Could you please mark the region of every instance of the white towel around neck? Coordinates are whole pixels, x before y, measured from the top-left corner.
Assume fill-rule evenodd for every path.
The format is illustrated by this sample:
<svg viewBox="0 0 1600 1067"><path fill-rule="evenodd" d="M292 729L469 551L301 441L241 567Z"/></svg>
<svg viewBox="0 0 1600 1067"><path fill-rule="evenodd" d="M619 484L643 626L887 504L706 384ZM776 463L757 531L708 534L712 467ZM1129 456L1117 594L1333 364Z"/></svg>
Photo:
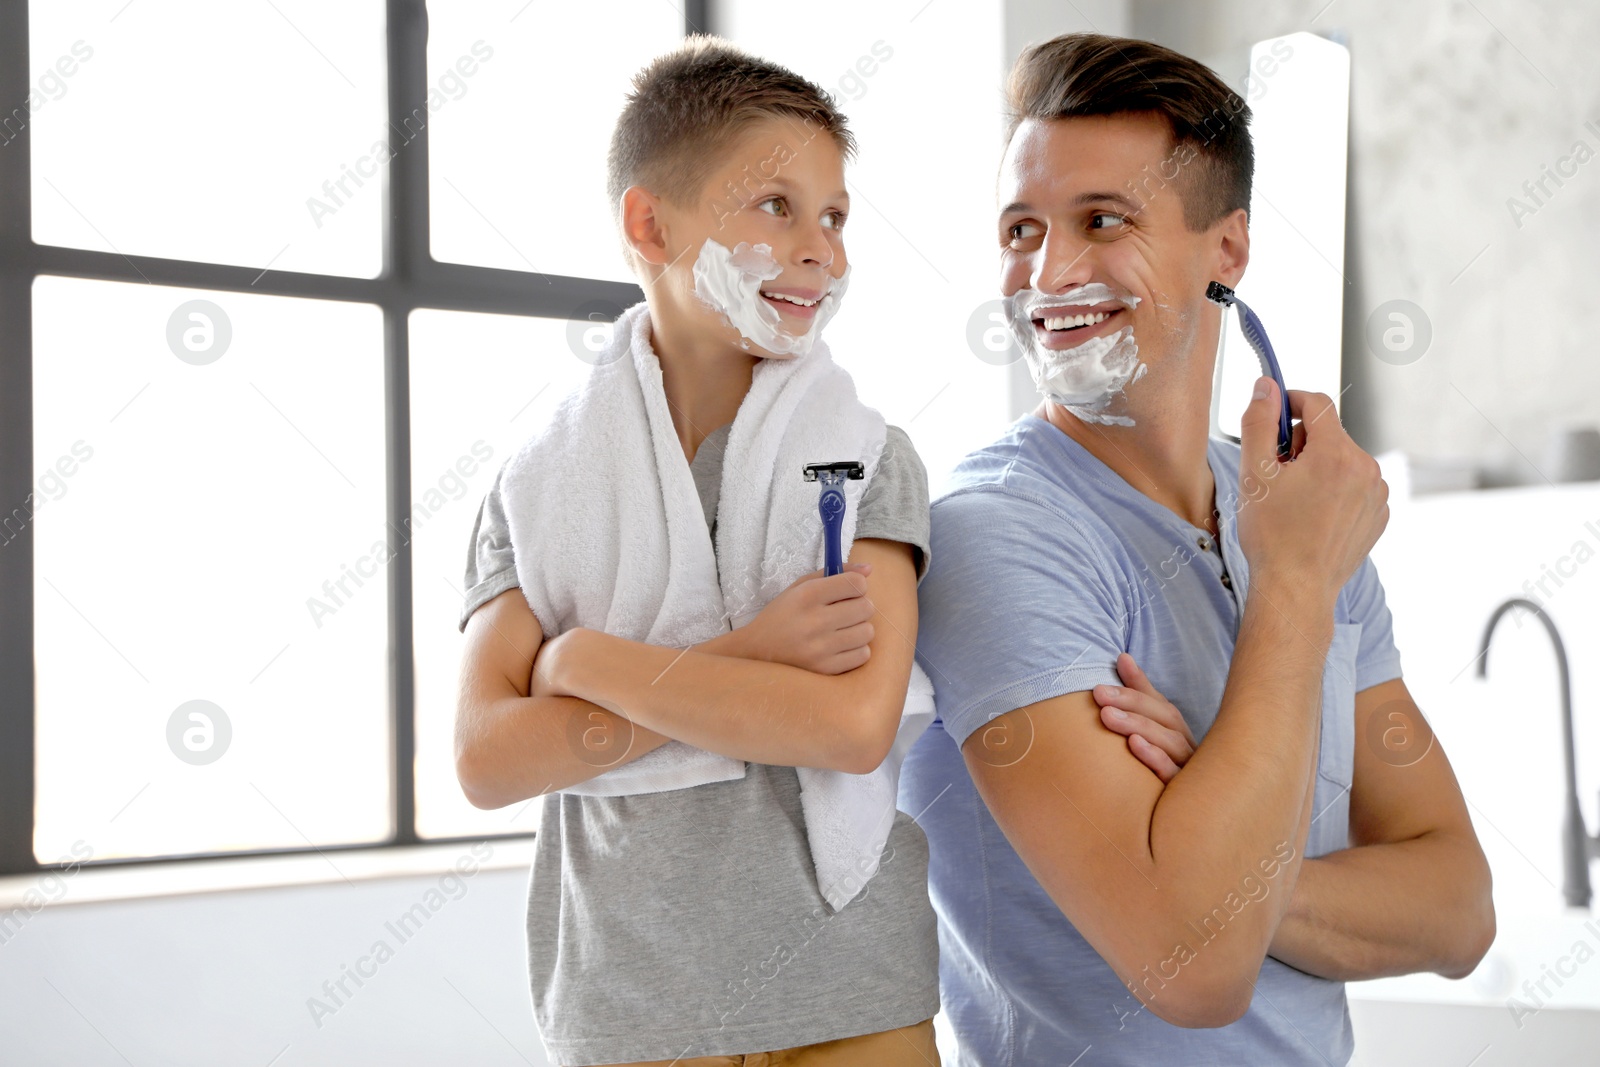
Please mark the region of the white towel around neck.
<svg viewBox="0 0 1600 1067"><path fill-rule="evenodd" d="M841 542L847 559L862 497L876 472L887 432L882 414L858 401L851 377L834 362L820 338L805 356L760 359L726 441L714 550L696 487L666 403L660 361L653 351L647 303L625 310L587 380L559 404L549 424L507 461L501 482L519 583L548 640L578 626L656 645L685 648L747 623L777 594L824 563L818 485L802 479L808 463L859 460L866 477L844 484L847 502ZM900 727L888 758L869 775L797 767L808 842L820 893L837 912L874 876L895 815L899 768L910 745L934 717L932 683L914 662ZM563 792L593 796L621 796L683 788L744 777L744 762L675 741Z"/></svg>

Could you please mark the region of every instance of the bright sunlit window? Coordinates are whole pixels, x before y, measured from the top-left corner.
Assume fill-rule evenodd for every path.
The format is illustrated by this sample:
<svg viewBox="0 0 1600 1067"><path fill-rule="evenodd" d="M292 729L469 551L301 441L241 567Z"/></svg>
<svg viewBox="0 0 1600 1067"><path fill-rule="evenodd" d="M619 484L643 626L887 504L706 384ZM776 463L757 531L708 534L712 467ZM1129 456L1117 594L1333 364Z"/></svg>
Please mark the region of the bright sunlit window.
<svg viewBox="0 0 1600 1067"><path fill-rule="evenodd" d="M54 863L83 838L100 859L314 848L533 831L540 804L483 813L467 803L454 776L452 732L461 650L462 577L478 508L501 466L588 370L569 335L576 301L537 303L553 276L616 306L633 301L604 191L606 144L635 72L683 36L686 16L672 4L599 3L576 7L442 0L429 3L423 99L396 124L388 113L390 36L380 0L323 7L292 0L257 6L108 3L30 5L29 51L41 102L32 115L32 233L38 245L102 256L76 278L41 272L33 291L33 445L42 504L35 519L36 858ZM912 435L935 490L955 461L1005 425L1008 369L974 349L969 328L993 298L992 181L1001 125L989 70L940 58L959 48L1000 49L1000 25L957 4L868 9L830 0L803 22L755 4L724 12L723 35L813 78L837 97L862 147L850 170L852 290L827 339L864 399ZM424 151L431 259L452 269L514 271L530 288L484 312L471 289L429 288L440 275L411 248L409 289L381 275L395 174ZM393 554L409 562L409 647L394 648ZM409 514L392 511L396 441L404 441ZM410 710L414 759L397 764L397 708ZM404 409L394 406L395 345L404 340ZM271 56L304 53L300 76L283 80ZM197 271L215 279L213 288L185 287Z"/></svg>
<svg viewBox="0 0 1600 1067"><path fill-rule="evenodd" d="M36 853L52 862L84 838L101 858L287 847L381 839L389 834L387 749L386 592L381 569L351 580L370 544L385 538L381 317L368 305L43 277L34 288L34 456L52 474L35 515Z"/></svg>

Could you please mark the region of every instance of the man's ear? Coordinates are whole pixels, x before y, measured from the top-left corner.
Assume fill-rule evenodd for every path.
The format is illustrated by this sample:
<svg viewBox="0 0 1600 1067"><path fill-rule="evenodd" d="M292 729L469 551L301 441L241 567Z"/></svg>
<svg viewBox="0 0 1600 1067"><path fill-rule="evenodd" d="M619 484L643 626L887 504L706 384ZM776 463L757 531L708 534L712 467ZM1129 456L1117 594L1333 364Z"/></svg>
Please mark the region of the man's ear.
<svg viewBox="0 0 1600 1067"><path fill-rule="evenodd" d="M1243 208L1235 210L1214 226L1217 237L1217 254L1215 279L1232 288L1236 288L1248 265L1250 241L1247 212Z"/></svg>
<svg viewBox="0 0 1600 1067"><path fill-rule="evenodd" d="M667 263L667 238L664 221L661 214L662 203L659 197L641 186L631 186L624 192L620 206L623 236L628 247L646 263L661 267Z"/></svg>

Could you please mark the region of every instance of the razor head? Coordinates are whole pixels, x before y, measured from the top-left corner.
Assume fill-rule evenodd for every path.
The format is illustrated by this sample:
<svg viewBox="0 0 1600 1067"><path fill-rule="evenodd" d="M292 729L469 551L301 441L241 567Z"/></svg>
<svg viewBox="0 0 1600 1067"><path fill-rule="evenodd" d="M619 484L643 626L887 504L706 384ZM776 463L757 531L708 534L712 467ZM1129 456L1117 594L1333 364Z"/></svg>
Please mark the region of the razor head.
<svg viewBox="0 0 1600 1067"><path fill-rule="evenodd" d="M1206 298L1222 306L1231 306L1234 302L1234 290L1216 281L1210 281L1205 292Z"/></svg>
<svg viewBox="0 0 1600 1067"><path fill-rule="evenodd" d="M861 480L864 476L864 466L858 461L835 461L837 462L809 464L803 468L804 479L809 482L816 482L821 473L840 475L851 480Z"/></svg>

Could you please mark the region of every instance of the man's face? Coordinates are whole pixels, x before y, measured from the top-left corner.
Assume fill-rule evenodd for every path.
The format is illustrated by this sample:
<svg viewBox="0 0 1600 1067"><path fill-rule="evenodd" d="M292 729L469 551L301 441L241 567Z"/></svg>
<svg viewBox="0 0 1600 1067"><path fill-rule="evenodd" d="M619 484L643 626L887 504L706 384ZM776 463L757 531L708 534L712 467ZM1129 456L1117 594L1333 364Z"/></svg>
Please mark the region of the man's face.
<svg viewBox="0 0 1600 1067"><path fill-rule="evenodd" d="M741 136L703 186L696 202L688 206L662 202L661 211L681 305L708 329L756 355L791 355L804 350L804 339L823 324L837 307L848 265L841 231L849 206L841 151L827 131L795 119L775 117L758 121Z"/></svg>
<svg viewBox="0 0 1600 1067"><path fill-rule="evenodd" d="M1219 226L1197 234L1184 224L1182 190L1193 175L1180 172L1194 160L1191 147L1174 148L1166 121L1151 113L1021 122L1005 153L998 180L1002 291L1013 311L1013 326L1032 363L1052 367L1055 398L1087 421L1130 423L1122 390L1146 375L1174 377L1170 369L1187 360L1203 337L1214 339L1218 319L1203 295L1211 278L1232 284L1219 255ZM1203 370L1207 389L1211 364L1208 351Z"/></svg>

